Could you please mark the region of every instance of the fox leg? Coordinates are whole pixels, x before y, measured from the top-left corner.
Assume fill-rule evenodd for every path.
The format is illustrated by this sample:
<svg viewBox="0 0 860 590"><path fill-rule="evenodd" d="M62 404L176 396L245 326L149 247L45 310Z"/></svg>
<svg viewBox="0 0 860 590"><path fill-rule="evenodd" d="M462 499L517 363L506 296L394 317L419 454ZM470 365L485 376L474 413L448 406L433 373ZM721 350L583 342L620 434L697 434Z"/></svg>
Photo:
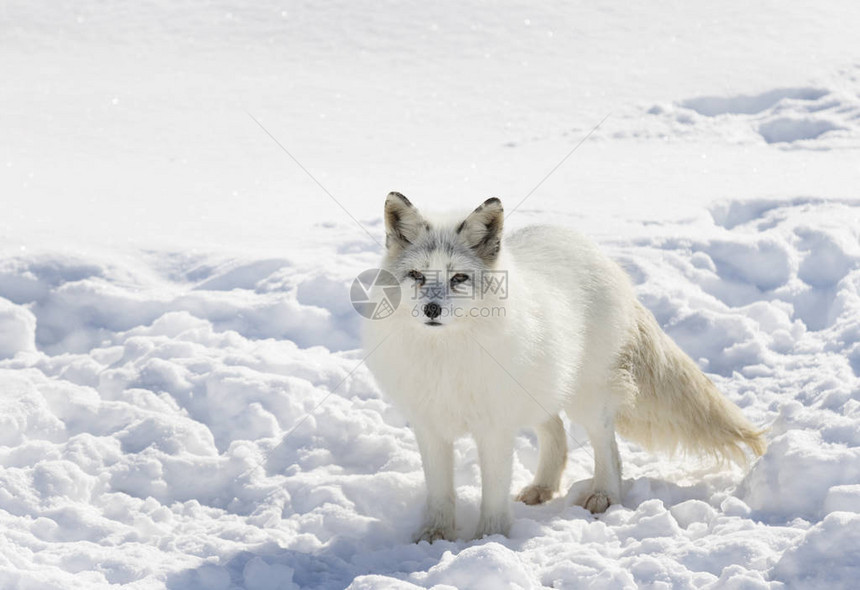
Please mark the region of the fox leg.
<svg viewBox="0 0 860 590"><path fill-rule="evenodd" d="M414 427L415 433L421 455L427 490L427 501L422 525L413 537L414 542L426 541L431 542L440 539L455 540L455 494L453 480L453 441L443 439L430 429Z"/></svg>
<svg viewBox="0 0 860 590"><path fill-rule="evenodd" d="M593 513L602 513L608 508L610 504L619 503L621 498L621 462L615 435L614 422L607 414L604 419L595 424L587 424L586 429L593 449L595 462L594 475L591 491L579 498L576 503L584 507Z"/></svg>
<svg viewBox="0 0 860 590"><path fill-rule="evenodd" d="M476 437L481 471L482 489L482 500L479 521L475 537L479 539L485 536L495 534L507 535L513 520L510 498L510 490L512 475L512 463L514 435L508 432L489 432Z"/></svg>
<svg viewBox="0 0 860 590"><path fill-rule="evenodd" d="M557 415L540 424L536 429L539 446L539 460L537 469L532 483L521 490L516 499L530 505L538 504L548 501L559 488L562 473L566 464L567 452L567 442L563 424L561 418Z"/></svg>

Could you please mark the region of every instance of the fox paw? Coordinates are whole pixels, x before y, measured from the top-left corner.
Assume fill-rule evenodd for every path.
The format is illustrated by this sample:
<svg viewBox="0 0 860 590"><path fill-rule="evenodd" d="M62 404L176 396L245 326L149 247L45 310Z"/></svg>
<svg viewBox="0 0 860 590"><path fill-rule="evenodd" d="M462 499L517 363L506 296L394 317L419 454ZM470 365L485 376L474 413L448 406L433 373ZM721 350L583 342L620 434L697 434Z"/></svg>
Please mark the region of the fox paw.
<svg viewBox="0 0 860 590"><path fill-rule="evenodd" d="M500 534L504 536L508 536L513 520L511 514L499 514L497 515L487 516L481 515L474 538L478 540L491 535Z"/></svg>
<svg viewBox="0 0 860 590"><path fill-rule="evenodd" d="M612 502L608 494L601 491L596 491L587 497L581 505L595 515L606 511Z"/></svg>
<svg viewBox="0 0 860 590"><path fill-rule="evenodd" d="M554 493L552 489L547 486L537 485L532 484L522 489L515 499L528 505L534 505L541 504L551 499Z"/></svg>
<svg viewBox="0 0 860 590"><path fill-rule="evenodd" d="M454 528L441 527L429 525L425 525L418 530L413 536L413 542L418 543L422 541L426 541L429 543L439 540L443 540L454 541L456 538Z"/></svg>

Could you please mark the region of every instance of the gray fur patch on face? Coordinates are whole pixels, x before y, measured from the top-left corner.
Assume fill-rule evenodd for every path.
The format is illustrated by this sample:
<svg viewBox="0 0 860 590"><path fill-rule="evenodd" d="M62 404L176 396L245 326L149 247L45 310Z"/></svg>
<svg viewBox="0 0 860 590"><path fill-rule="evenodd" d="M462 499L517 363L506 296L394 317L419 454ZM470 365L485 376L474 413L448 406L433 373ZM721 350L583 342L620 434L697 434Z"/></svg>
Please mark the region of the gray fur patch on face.
<svg viewBox="0 0 860 590"><path fill-rule="evenodd" d="M445 270L445 268L433 269L428 268L433 259L445 258L447 268L454 268L465 270L484 268L482 261L469 246L468 247L452 228L431 228L431 230L422 235L416 242L404 250L395 262L396 269L405 268L407 273L410 270Z"/></svg>
<svg viewBox="0 0 860 590"><path fill-rule="evenodd" d="M395 257L389 257L390 263L390 270L401 280L407 279L410 271L416 270L426 274L430 272L440 272L444 281L446 273L450 271L463 272L474 272L484 270L488 267L471 247L465 243L460 235L456 232L456 228L432 228L421 236L412 244L403 250Z"/></svg>

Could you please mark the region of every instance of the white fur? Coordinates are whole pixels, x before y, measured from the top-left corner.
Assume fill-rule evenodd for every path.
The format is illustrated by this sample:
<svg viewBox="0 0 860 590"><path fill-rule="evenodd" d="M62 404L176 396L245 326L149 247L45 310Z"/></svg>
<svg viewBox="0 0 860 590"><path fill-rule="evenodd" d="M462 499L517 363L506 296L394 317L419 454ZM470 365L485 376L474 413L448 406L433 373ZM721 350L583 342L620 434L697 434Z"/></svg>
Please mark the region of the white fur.
<svg viewBox="0 0 860 590"><path fill-rule="evenodd" d="M566 441L559 413L563 410L588 432L596 459L592 489L577 502L597 513L621 499L621 466L615 439L616 416L623 416L629 433L648 430L654 420L670 423L684 418L648 414L648 425L636 424L638 357L629 354L650 315L638 304L626 274L591 242L567 229L537 225L515 232L503 240L501 250L488 268L507 271L508 289L506 300L490 294L476 301L455 304L504 309L504 316L450 318L441 326L429 326L414 315L409 282L404 282L404 301L390 318L365 322L365 348L370 354L366 361L386 395L398 406L413 426L423 459L428 494L424 520L415 540L455 539L452 441L461 436L472 435L477 443L482 477L482 504L476 537L498 533L507 534L512 521L510 499L513 441L520 427L536 427L539 436L540 461L534 482L520 493L519 499L531 504L544 501L557 491L566 456ZM409 263L426 262L426 268L444 268L451 258L441 248ZM646 346L657 356L666 348L661 338L653 336ZM383 266L394 269L404 249L388 253ZM684 439L679 444L695 447L697 441ZM651 379L660 385L672 376ZM453 236L456 222L447 231Z"/></svg>

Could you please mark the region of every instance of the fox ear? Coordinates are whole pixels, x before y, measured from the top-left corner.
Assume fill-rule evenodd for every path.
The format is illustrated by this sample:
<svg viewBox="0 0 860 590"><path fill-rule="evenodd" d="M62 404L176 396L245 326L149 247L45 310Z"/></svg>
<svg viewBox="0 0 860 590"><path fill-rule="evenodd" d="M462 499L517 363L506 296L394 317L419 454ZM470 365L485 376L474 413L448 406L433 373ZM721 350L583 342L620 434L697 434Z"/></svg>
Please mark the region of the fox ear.
<svg viewBox="0 0 860 590"><path fill-rule="evenodd" d="M386 248L391 251L396 251L408 247L425 231L429 229L429 225L423 218L419 212L405 196L397 192L390 192L385 199L384 213L386 236Z"/></svg>
<svg viewBox="0 0 860 590"><path fill-rule="evenodd" d="M488 263L493 263L499 254L504 218L504 212L501 201L497 198L490 198L472 212L457 228L457 233L476 253L481 259Z"/></svg>

